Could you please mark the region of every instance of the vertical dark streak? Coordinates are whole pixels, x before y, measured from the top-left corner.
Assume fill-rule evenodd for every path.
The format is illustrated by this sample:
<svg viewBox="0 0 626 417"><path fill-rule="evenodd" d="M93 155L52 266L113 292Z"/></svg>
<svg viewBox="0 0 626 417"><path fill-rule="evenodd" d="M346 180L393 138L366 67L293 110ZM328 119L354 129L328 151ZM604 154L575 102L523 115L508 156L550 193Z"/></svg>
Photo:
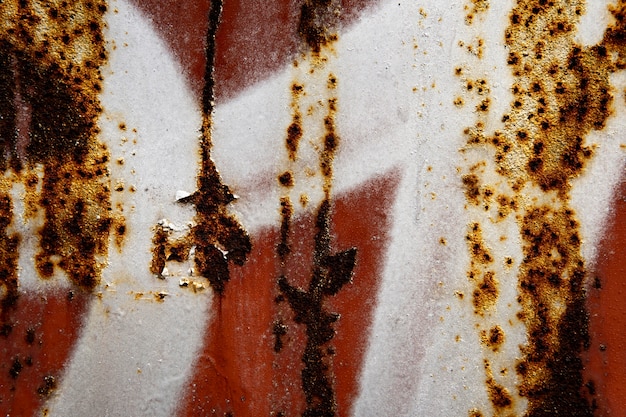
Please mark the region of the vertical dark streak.
<svg viewBox="0 0 626 417"><path fill-rule="evenodd" d="M212 139L212 115L214 108L214 89L215 85L214 72L216 45L216 36L219 26L223 3L222 0L214 0L211 5L206 42L206 55L205 84L202 97L203 119L201 143L201 170L198 180L198 191L185 201L195 203L197 224L192 231L192 237L196 247L195 263L201 275L207 278L216 292L221 295L224 290L225 284L230 278L228 263L232 262L238 265L243 265L251 249L251 243L248 234L234 217L228 213L226 207L235 198L228 187L221 182L221 178L214 163L211 159Z"/></svg>
<svg viewBox="0 0 626 417"><path fill-rule="evenodd" d="M304 365L301 376L303 389L306 399L307 407L302 416L307 417L319 416L330 417L336 415L336 402L332 379L331 358L327 345L335 336L334 324L339 318L339 314L328 311L324 306L324 302L327 297L336 295L341 288L350 281L356 261L356 249L352 248L334 255L330 255L330 220L331 208L329 199L325 199L320 206L317 214L313 272L307 292L290 284L284 275L278 281L279 288L295 314L294 322L305 325L307 341L302 358Z"/></svg>
<svg viewBox="0 0 626 417"><path fill-rule="evenodd" d="M216 48L216 36L220 24L223 5L223 0L212 0L208 18L208 25L206 41L206 58L203 94L202 100L204 117L212 115L214 104L214 89L215 85L214 72Z"/></svg>
<svg viewBox="0 0 626 417"><path fill-rule="evenodd" d="M3 52L0 55L0 68L5 69L0 72L0 170L4 171L8 168L8 164L13 158L13 151L17 138L16 123L15 92L15 75L12 68L12 58L7 54ZM2 50L6 50L9 48L3 47Z"/></svg>

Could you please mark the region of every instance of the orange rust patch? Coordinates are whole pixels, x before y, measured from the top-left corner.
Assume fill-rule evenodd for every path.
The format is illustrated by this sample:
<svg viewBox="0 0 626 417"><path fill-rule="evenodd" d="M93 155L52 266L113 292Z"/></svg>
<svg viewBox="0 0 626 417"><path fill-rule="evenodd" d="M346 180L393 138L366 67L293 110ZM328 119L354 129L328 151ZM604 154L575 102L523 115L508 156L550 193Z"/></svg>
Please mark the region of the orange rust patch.
<svg viewBox="0 0 626 417"><path fill-rule="evenodd" d="M511 188L511 196L501 191L494 197L498 207L497 220L516 214L522 241L523 258L518 272L520 312L518 316L528 329L528 341L522 348L523 357L516 366L520 379L519 394L529 399L527 415L546 415L590 416L593 412L591 406L582 396L581 353L588 345L587 314L584 306L586 269L580 250L581 238L576 215L569 205L571 181L583 173L586 164L593 155L593 148L585 143L585 136L593 130L602 129L612 111L611 73L626 68L625 17L626 1L609 8L616 20L607 29L601 42L592 46L578 45L574 38L576 27L584 10L584 1L518 0L510 15L510 24L505 33L505 41L509 51L507 62L515 79L511 89L513 97L509 111L501 118L504 128L489 137L484 136L483 105L488 103L477 103L477 124L465 130L469 146L486 146L495 149L495 173L501 176L504 184L497 189ZM461 178L468 202L488 211L488 199L480 191L486 187L473 172ZM469 278L486 275L484 268L477 268L476 255L481 249L469 244L472 261ZM552 198L551 207L532 201L537 196ZM476 91L476 83L465 79L467 91ZM505 260L506 266L514 264L511 258Z"/></svg>
<svg viewBox="0 0 626 417"><path fill-rule="evenodd" d="M481 333L481 342L495 352L499 351L500 348L504 341L505 336L504 332L501 327L496 325L489 330L488 333L485 329Z"/></svg>
<svg viewBox="0 0 626 417"><path fill-rule="evenodd" d="M487 377L486 382L488 397L496 412L496 415L502 415L504 410L511 409L513 405L513 400L509 391L495 381L489 361L485 360L484 365Z"/></svg>
<svg viewBox="0 0 626 417"><path fill-rule="evenodd" d="M498 220L516 212L522 243L523 258L518 273L520 311L518 315L528 329L528 342L521 348L524 356L516 366L520 378L519 393L529 399L527 415L542 415L555 412L559 415L586 416L593 414L590 405L581 395L582 384L580 352L588 346L587 315L584 307L586 267L580 251L581 237L575 213L569 206L569 192L572 180L580 175L593 154L593 148L585 143L585 136L593 130L602 129L611 113L612 96L610 74L625 67L624 16L625 3L621 1L610 9L616 21L606 30L603 40L595 46L581 46L574 41L574 32L584 10L584 1L519 0L510 15L510 24L505 33L505 41L509 49L508 63L514 76L513 97L509 112L502 117L504 128L490 137L485 137L481 120L465 131L470 145L494 147L496 171L513 191L511 196L501 193L495 197L498 207ZM479 178L464 175L462 179L468 201L477 207L487 200L477 189ZM552 196L552 206L531 202L536 195ZM470 276L487 275L472 261ZM473 260L481 248L470 245ZM475 91L475 83L466 83L468 91ZM484 103L480 102L477 108L480 114ZM510 258L505 261L507 266L513 263Z"/></svg>
<svg viewBox="0 0 626 417"><path fill-rule="evenodd" d="M126 221L125 217L121 215L116 215L113 219L112 227L115 245L120 252L127 235L127 228Z"/></svg>
<svg viewBox="0 0 626 417"><path fill-rule="evenodd" d="M3 121L0 125L1 149L5 156L0 163L3 170L12 169L26 185L27 218L35 214L34 204L45 210L44 224L40 232L40 249L35 258L37 269L42 277L51 277L57 267L64 270L74 284L91 289L99 282L103 259L107 253L109 230L111 225L110 190L107 167L109 155L106 147L98 141L97 119L102 110L99 101L102 77L99 69L107 60L102 33L103 15L107 8L104 1L78 1L70 3L58 1L42 2L34 1L5 1L0 6L0 16L6 24L1 27L0 73L0 109ZM37 186L38 180L34 173L38 165L43 167L43 178L40 191Z"/></svg>
<svg viewBox="0 0 626 417"><path fill-rule="evenodd" d="M494 262L491 252L485 245L482 236L482 231L479 223L475 223L470 227L470 232L466 235L466 239L471 256L470 265L470 269L468 273L468 277L473 286L472 299L475 313L481 316L494 308L499 295L498 282L493 271L486 268Z"/></svg>
<svg viewBox="0 0 626 417"><path fill-rule="evenodd" d="M493 271L487 271L475 285L475 288L473 292L473 303L475 310L474 310L476 314L483 315L485 312L494 308L499 295L498 282L494 275Z"/></svg>

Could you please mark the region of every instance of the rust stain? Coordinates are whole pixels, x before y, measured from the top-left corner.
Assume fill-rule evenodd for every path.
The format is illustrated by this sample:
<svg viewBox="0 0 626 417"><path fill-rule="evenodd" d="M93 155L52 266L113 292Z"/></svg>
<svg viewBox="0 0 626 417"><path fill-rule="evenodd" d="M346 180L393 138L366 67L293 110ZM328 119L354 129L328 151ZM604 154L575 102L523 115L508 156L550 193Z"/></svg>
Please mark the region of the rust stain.
<svg viewBox="0 0 626 417"><path fill-rule="evenodd" d="M316 214L312 273L310 280L304 289L290 281L286 265L290 250L289 238L293 212L291 200L287 193L281 199L281 239L276 250L280 261L279 294L276 300L280 305L285 301L293 314L293 322L305 326L306 342L303 352L302 361L301 381L306 403L305 416L334 416L337 412L337 403L333 385L333 357L336 351L330 344L335 335L334 323L339 319L339 315L328 310L326 299L335 295L351 280L356 261L356 248L334 253L331 249L331 221L333 163L340 139L336 131L335 122L338 103L335 93L338 81L336 76L325 68L333 50L332 43L337 40L336 31L341 8L340 2L329 0L307 0L302 5L298 31L306 47L302 58L309 61L311 68L307 76L313 84L320 81L318 73L326 77L323 88L327 97L317 102L325 107L327 113L322 117L323 131L318 147L319 168L324 196ZM292 101L292 122L287 129L285 143L290 163L297 161L300 142L304 134L303 125L302 99L308 94L303 82L294 82L291 87ZM272 332L275 338L274 351L280 355L289 328L286 324L288 315L284 308L279 308ZM279 175L278 180L287 192L295 186L296 176L289 170ZM311 107L305 113L307 117L316 117ZM303 206L309 202L300 195L300 201ZM317 175L313 172L305 172L306 176ZM294 61L294 68L298 68L300 62Z"/></svg>
<svg viewBox="0 0 626 417"><path fill-rule="evenodd" d="M488 330L483 330L481 333L481 340L483 344L490 348L493 352L498 352L500 348L504 341L505 335L503 329L498 325L497 325Z"/></svg>
<svg viewBox="0 0 626 417"><path fill-rule="evenodd" d="M104 1L81 1L73 2L7 1L0 6L0 15L6 23L0 29L1 80L3 93L0 100L3 123L0 127L3 171L11 170L15 175L8 181L25 183L27 193L26 202L41 208L45 213L45 221L40 233L40 249L36 257L36 265L41 277L51 277L57 267L64 270L73 283L87 289L93 289L99 281L103 259L106 255L110 225L110 188L107 169L108 151L98 139L97 119L102 110L99 101L102 77L99 69L107 59L102 35L103 15L107 8ZM37 208L27 207L26 217L35 213ZM44 172L40 181L34 173L40 169Z"/></svg>
<svg viewBox="0 0 626 417"><path fill-rule="evenodd" d="M486 12L489 8L489 0L471 0L471 4L465 4L464 9L467 13L465 17L465 23L468 25L472 25L476 16L477 15Z"/></svg>
<svg viewBox="0 0 626 417"><path fill-rule="evenodd" d="M593 157L593 147L584 142L589 131L602 129L611 113L612 93L610 74L624 68L626 2L609 7L615 21L606 30L601 42L590 47L576 44L574 33L584 9L584 1L518 0L509 17L511 23L505 32L505 41L509 51L507 62L514 77L513 98L509 111L502 117L503 128L488 137L484 132L484 118L479 114L489 111L488 97L477 104L477 124L465 130L469 147L486 147L495 150L493 165L500 182L490 185L481 172L473 171L461 177L469 207L480 207L488 211L493 199L497 202L495 215L489 217L490 222L499 222L514 213L522 241L523 258L518 270L519 318L527 328L529 341L521 347L522 356L517 365L518 393L528 400L527 416L553 415L588 416L593 414L593 406L583 395L585 382L582 376L581 353L589 347L588 314L585 307L587 271L581 252L580 224L569 200L571 181L583 173L587 162ZM477 237L468 237L471 258L470 277L483 272L475 266L484 260L485 252ZM495 395L488 372L487 389L492 406L498 413L500 401ZM496 353L489 341L499 336L482 327L481 335L486 347ZM468 91L475 90L475 82L468 81L465 85ZM513 265L513 260L509 256L503 260L506 267ZM485 195L483 190L491 189L491 195ZM483 278L479 287L489 281ZM497 301L498 293L492 293Z"/></svg>
<svg viewBox="0 0 626 417"><path fill-rule="evenodd" d="M188 259L188 248L194 247L194 262L198 275L205 277L210 283L215 292L222 295L226 284L230 279L229 264L244 265L251 248L251 242L248 234L234 216L228 212L227 206L236 199L228 187L222 183L219 173L211 158L212 138L212 117L215 104L214 92L215 88L214 70L216 51L216 34L220 24L223 4L221 0L214 0L210 7L207 33L205 78L202 99L203 121L201 130L200 155L201 165L197 183L198 189L191 195L178 201L184 204L193 204L196 209L195 224L186 238L180 238L175 242L170 242L162 229L158 225L153 240L153 257L150 268L151 272L161 277L166 260L181 262Z"/></svg>

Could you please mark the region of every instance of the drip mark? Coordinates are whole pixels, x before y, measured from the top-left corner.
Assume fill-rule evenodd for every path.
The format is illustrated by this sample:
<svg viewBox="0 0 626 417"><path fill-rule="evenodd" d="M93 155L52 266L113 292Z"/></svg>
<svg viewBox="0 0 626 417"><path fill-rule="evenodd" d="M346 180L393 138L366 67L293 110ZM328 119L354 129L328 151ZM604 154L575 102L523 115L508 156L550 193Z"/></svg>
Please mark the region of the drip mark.
<svg viewBox="0 0 626 417"><path fill-rule="evenodd" d="M195 224L186 239L186 243L181 241L174 244L157 236L161 232L157 229L151 269L153 273L160 274L165 265L164 259L165 245L175 249L169 260L181 262L187 259L185 251L180 249L176 255L177 248L195 247L194 262L199 274L208 279L215 292L222 295L226 284L230 279L229 263L242 266L251 250L251 242L248 234L234 216L228 213L227 206L235 199L228 186L224 185L215 165L211 159L212 139L212 117L215 104L215 81L214 72L216 48L216 36L221 20L223 0L213 0L210 7L206 47L206 61L204 85L202 100L203 119L200 149L201 167L197 182L198 190L191 195L177 201L194 205L196 209Z"/></svg>

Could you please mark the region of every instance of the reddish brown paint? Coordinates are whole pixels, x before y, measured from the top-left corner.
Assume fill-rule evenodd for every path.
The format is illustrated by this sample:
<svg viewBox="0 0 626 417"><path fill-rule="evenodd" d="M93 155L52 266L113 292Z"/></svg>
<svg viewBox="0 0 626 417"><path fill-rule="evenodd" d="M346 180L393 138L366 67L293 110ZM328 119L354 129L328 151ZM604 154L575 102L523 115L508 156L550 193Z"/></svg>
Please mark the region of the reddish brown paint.
<svg viewBox="0 0 626 417"><path fill-rule="evenodd" d="M204 83L205 61L205 41L208 23L208 14L211 0L185 0L164 2L160 0L131 0L132 3L148 15L162 36L167 42L179 61L194 92L200 97Z"/></svg>
<svg viewBox="0 0 626 417"><path fill-rule="evenodd" d="M591 346L587 354L586 362L585 378L594 381L596 393L595 398L599 407L596 416L622 416L626 408L626 263L626 176L617 190L614 199L612 217L608 222L604 238L599 249L596 272L601 288L589 290L588 305L590 316L590 326Z"/></svg>
<svg viewBox="0 0 626 417"><path fill-rule="evenodd" d="M8 312L8 321L14 325L8 337L0 336L0 410L0 415L23 416L33 416L44 402L45 398L38 393L38 388L43 385L43 378L51 374L59 384L61 373L80 332L83 314L92 296L80 290L75 290L70 298L68 291L60 291L44 294L22 294L17 303L16 307ZM13 378L9 372L17 356L23 366L17 378ZM26 337L28 329L34 329L34 342L29 344ZM28 356L32 361L32 366L27 365Z"/></svg>
<svg viewBox="0 0 626 417"><path fill-rule="evenodd" d="M258 2L246 0L224 0L221 23L217 35L215 75L215 96L218 101L227 99L284 67L299 48L298 23L302 0L285 0L265 2ZM210 0L184 0L164 3L158 0L130 0L150 16L161 34L179 59L194 91L200 97L204 80L205 58L205 41L208 11L210 7ZM347 25L353 23L363 10L377 3L377 0L342 0L342 24Z"/></svg>
<svg viewBox="0 0 626 417"><path fill-rule="evenodd" d="M205 348L198 358L194 369L195 373L185 390L180 416L210 415L213 409L218 416L231 411L237 416L269 415L282 411L294 416L305 408L300 379L302 351L305 339L302 327L294 323L286 302L276 303L274 298L279 294L276 286L279 263L275 250L280 238L278 227L253 235L253 251L247 264L241 268L234 268L233 277L220 301L217 297L213 306L215 313L205 337ZM389 223L388 212L393 202L398 175L393 173L371 181L336 199L333 214L334 249L341 250L357 247L357 264L352 282L337 295L329 306L342 316L335 326L337 334L331 343L336 349L333 364L339 415L347 415L357 392L357 380L366 346L386 247ZM292 253L286 267L292 284L304 285L311 272L314 232L312 213L294 220L291 230ZM284 346L280 353L274 353L273 323L278 314L283 317L288 328L287 335L283 336ZM368 210L368 217L360 214L362 209Z"/></svg>

